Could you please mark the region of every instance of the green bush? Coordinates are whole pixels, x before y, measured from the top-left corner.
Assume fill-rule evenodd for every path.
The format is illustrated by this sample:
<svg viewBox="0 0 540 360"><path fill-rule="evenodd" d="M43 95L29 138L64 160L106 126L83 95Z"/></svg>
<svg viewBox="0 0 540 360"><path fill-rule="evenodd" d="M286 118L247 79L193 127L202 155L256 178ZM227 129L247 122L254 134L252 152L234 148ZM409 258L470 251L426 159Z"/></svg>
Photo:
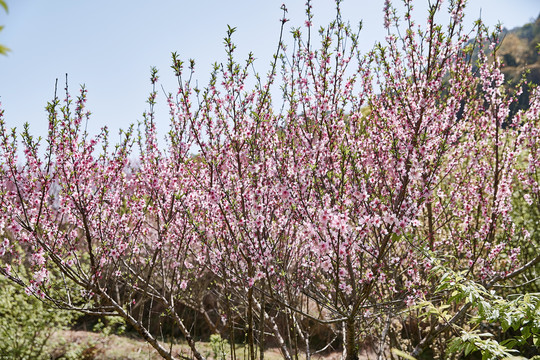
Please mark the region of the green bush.
<svg viewBox="0 0 540 360"><path fill-rule="evenodd" d="M218 334L214 334L210 336L210 343L212 350L213 358L218 360L225 359L226 359L227 355L226 350L225 350L229 345L227 340L226 339L222 339L220 335Z"/></svg>
<svg viewBox="0 0 540 360"><path fill-rule="evenodd" d="M103 319L98 319L98 322L93 326L92 331L99 332L106 336L113 334L120 335L124 334L126 330L126 323L125 319L119 317L111 316L104 316Z"/></svg>
<svg viewBox="0 0 540 360"><path fill-rule="evenodd" d="M437 305L427 301L418 305L423 309L422 317L433 316L452 326L453 334L457 334L448 345L447 352L448 358L452 354L461 354L465 357L474 352L480 352L483 360L508 359L524 359L519 351L528 346L540 349L540 293L515 294L503 296L497 295L496 291L487 289L483 285L466 278L467 270L456 272L438 263L433 269L433 273L439 278L440 284L437 290L438 294L446 293L451 295L447 301ZM456 304L458 309L466 304L470 307L469 315L464 323L455 322L451 310ZM506 339L501 338L502 333Z"/></svg>
<svg viewBox="0 0 540 360"><path fill-rule="evenodd" d="M74 317L70 313L51 308L35 297L27 295L22 287L15 285L0 274L0 359L37 359L49 359L46 349L49 340L55 331L71 323Z"/></svg>

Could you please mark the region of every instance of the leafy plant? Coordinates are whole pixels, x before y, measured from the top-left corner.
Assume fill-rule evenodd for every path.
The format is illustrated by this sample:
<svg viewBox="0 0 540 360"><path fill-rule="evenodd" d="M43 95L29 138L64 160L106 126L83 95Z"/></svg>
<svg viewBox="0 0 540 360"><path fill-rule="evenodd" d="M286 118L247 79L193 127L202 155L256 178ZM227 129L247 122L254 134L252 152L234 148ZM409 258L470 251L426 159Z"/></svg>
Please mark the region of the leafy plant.
<svg viewBox="0 0 540 360"><path fill-rule="evenodd" d="M126 324L125 320L116 316L106 316L102 319L98 319L98 321L93 327L93 331L99 332L107 336L111 334L121 335L125 333L126 329Z"/></svg>
<svg viewBox="0 0 540 360"><path fill-rule="evenodd" d="M505 298L496 294L494 290L489 290L483 285L469 279L465 276L467 271L456 272L439 263L433 270L440 282L435 294L449 293L448 301L439 305L434 305L430 300L417 305L424 310L422 316L435 316L443 323L450 324L454 331L458 331L459 335L452 339L447 350L448 354L455 353L462 353L466 356L475 351L481 352L483 360L500 359L514 356L520 352L516 349L530 342L535 346L540 347L540 294L533 293L509 295ZM458 323L455 316L449 311L455 304L459 307L467 306L472 317L463 322ZM498 339L495 331L489 329L498 328L505 333L512 329L514 334L505 340Z"/></svg>
<svg viewBox="0 0 540 360"><path fill-rule="evenodd" d="M10 49L1 44L0 45L0 54L2 55L6 55L10 50ZM0 0L0 6L4 9L7 14L8 11L8 7L5 1L6 0ZM2 31L4 27L2 26L0 26L0 32Z"/></svg>
<svg viewBox="0 0 540 360"><path fill-rule="evenodd" d="M52 308L38 298L26 294L23 288L11 282L3 276L0 277L0 358L28 360L39 359L49 359L47 344L54 332L69 325L76 314Z"/></svg>
<svg viewBox="0 0 540 360"><path fill-rule="evenodd" d="M226 339L222 339L220 335L218 334L212 334L210 337L210 345L212 350L213 358L217 360L225 360L227 355L225 348L229 346L229 345L228 341Z"/></svg>

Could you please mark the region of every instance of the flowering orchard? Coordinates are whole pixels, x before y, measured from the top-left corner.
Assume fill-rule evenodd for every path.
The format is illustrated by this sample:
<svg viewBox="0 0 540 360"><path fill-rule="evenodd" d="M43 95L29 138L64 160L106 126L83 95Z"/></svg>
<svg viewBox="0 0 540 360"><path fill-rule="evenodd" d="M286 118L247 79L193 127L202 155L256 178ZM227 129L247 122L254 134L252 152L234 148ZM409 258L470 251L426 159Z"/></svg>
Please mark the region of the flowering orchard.
<svg viewBox="0 0 540 360"><path fill-rule="evenodd" d="M313 34L311 5L308 0L305 27L292 30L292 43L287 49L282 41L286 19L282 20L280 43L269 72L265 79L250 71L254 58L236 62L231 27L225 40L227 62L216 64L209 83L203 90L192 85L194 62L185 65L174 53L172 67L178 81L178 91L165 96L170 115L170 129L165 146L159 146L155 126L157 70L152 70L149 108L139 126L123 131L121 143L110 146L106 129L96 136L86 133L85 88L75 100L69 94L48 104L49 135L40 142L25 127L19 149L16 134L1 123L1 272L33 294L60 307L88 313L120 316L166 359L182 358L163 343L165 333L185 337L194 358L205 359L198 345L202 328L230 340L229 356L240 356L234 343L243 342L248 359L264 358L263 347L278 346L284 358L310 357L321 351L341 349L345 359L357 359L361 350L368 349L384 359L392 348L418 355L427 350L442 353L451 330L465 322L474 309L465 302L451 302L452 292L441 290L431 268L442 267L490 290L503 281L519 280L521 274L539 262L539 257L523 261L519 245L528 242L528 232L512 223L512 197L519 193L527 203L540 206L538 176L540 169L540 93L532 91L529 109L509 115L518 93L508 94L496 55L498 39L478 22L472 37L463 30L464 1L458 0L445 4L437 0L430 5L426 25L418 26L412 19L412 1L404 1L404 15L385 1L386 42L364 55L358 51L359 33L341 20L338 1L337 19L319 32L320 43ZM423 302L446 307L444 317L421 317ZM18 266L29 266L34 275L28 283L18 277ZM281 84L282 108L275 108L273 84ZM437 24L435 20L443 5L449 12L447 24Z"/></svg>

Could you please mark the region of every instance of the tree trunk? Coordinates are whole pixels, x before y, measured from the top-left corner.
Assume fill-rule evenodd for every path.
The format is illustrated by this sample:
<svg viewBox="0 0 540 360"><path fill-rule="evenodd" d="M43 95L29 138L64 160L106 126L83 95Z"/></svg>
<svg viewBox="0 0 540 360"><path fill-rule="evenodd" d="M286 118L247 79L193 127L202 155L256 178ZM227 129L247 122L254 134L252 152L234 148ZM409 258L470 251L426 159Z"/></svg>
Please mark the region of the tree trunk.
<svg viewBox="0 0 540 360"><path fill-rule="evenodd" d="M351 318L346 321L345 326L344 342L345 352L344 356L345 360L359 360L357 341L356 343L356 331L355 322L354 318Z"/></svg>

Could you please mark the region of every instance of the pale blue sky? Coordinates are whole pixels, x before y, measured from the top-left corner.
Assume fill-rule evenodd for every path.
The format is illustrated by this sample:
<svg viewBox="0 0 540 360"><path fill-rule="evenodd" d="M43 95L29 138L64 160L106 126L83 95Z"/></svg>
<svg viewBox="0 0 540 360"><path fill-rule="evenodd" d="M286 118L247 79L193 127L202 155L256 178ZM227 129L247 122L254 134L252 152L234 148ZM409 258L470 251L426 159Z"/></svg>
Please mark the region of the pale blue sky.
<svg viewBox="0 0 540 360"><path fill-rule="evenodd" d="M289 8L287 29L304 25L304 0L205 0L191 1L156 0L152 1L130 0L7 0L9 15L0 10L0 25L6 25L0 36L0 42L13 50L8 56L0 56L0 98L8 126L16 126L20 129L25 121L29 122L33 133L43 136L46 132L46 115L43 108L52 97L56 77L63 88L65 72L69 74L69 83L72 94L77 95L79 84L85 83L89 93L88 105L93 114L90 124L91 131L95 133L101 126L108 125L113 133L141 119L141 114L146 108L145 100L150 90L149 73L150 66L158 66L166 90L174 91L174 77L170 68L170 52L177 51L183 59L195 58L199 85L206 84L212 63L224 61L223 40L228 24L237 28L234 39L238 47L238 55L243 58L249 51L253 51L257 60L255 66L258 73L265 74L278 41L282 1ZM490 27L500 21L509 29L537 18L540 12L540 0L470 0L467 11L467 21L469 25L480 15ZM342 6L343 18L354 23L363 20L364 28L361 34L361 49L367 50L384 36L382 25L382 12L383 0L345 0ZM334 2L330 0L313 0L316 24L327 24L334 16ZM168 115L163 107L158 112L158 126L163 136L168 127ZM416 0L418 18L424 18L427 0Z"/></svg>

